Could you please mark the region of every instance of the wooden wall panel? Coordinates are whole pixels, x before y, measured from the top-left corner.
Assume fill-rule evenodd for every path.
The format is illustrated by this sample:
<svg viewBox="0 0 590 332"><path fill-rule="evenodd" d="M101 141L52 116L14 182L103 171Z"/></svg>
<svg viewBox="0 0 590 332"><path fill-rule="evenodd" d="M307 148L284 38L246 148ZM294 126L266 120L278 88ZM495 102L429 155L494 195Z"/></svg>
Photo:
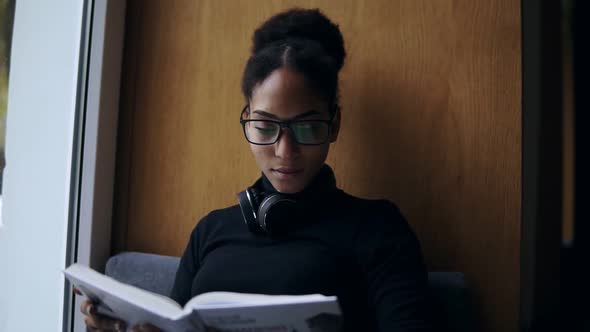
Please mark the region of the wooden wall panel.
<svg viewBox="0 0 590 332"><path fill-rule="evenodd" d="M343 120L341 134L327 161L334 167L340 186L350 193L367 197L387 197L398 204L419 235L430 270L455 270L464 272L472 286L482 316L484 331L515 331L518 325L521 194L521 80L520 8L518 1L424 1L186 1L129 1L115 214L115 251L133 250L180 255L196 222L210 210L236 204L235 195L259 177L259 171L239 128L238 117L244 102L240 92L240 77L249 53L251 33L268 16L291 6L319 7L339 24L345 37L348 56L341 77Z"/></svg>

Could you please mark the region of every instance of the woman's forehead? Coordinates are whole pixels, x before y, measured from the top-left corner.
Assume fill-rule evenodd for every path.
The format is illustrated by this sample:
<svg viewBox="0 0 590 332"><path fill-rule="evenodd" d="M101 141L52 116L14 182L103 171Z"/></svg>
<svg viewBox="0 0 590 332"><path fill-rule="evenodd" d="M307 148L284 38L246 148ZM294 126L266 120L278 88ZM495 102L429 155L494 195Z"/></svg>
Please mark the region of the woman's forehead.
<svg viewBox="0 0 590 332"><path fill-rule="evenodd" d="M276 102L263 100L258 102L253 99L249 105L249 110L252 117L261 117L280 120L285 120L304 117L307 118L325 118L329 113L328 104L322 101L312 101L308 102L301 100L290 102Z"/></svg>
<svg viewBox="0 0 590 332"><path fill-rule="evenodd" d="M255 104L267 104L280 106L302 104L309 104L313 105L320 104L325 102L324 97L309 84L303 75L289 69L282 68L274 71L263 81L256 86L252 93L251 102Z"/></svg>
<svg viewBox="0 0 590 332"><path fill-rule="evenodd" d="M311 110L300 112L268 112L264 110L256 109L251 109L251 117L256 118L261 118L275 120L286 120L309 119L324 119L327 113L319 110Z"/></svg>
<svg viewBox="0 0 590 332"><path fill-rule="evenodd" d="M309 85L303 75L286 68L274 70L264 81L257 85L253 92L250 102L250 111L261 116L270 117L275 117L279 119L288 119L296 117L309 112L314 112L318 115L329 112L327 101Z"/></svg>

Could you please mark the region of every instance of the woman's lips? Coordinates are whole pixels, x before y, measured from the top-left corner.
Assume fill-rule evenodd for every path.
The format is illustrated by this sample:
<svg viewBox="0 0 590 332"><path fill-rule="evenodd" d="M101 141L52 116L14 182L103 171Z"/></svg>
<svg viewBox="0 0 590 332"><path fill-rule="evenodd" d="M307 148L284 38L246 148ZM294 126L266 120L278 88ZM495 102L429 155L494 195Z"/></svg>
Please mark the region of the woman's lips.
<svg viewBox="0 0 590 332"><path fill-rule="evenodd" d="M278 177L282 179L288 179L293 178L303 173L303 169L291 168L282 167L280 168L272 169L273 173Z"/></svg>

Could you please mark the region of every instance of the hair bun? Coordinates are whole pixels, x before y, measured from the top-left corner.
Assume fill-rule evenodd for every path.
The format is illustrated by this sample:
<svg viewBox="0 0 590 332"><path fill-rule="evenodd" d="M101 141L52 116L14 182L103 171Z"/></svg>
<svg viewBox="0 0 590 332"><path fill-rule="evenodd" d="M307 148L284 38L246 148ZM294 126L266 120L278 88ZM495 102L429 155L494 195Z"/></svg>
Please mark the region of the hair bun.
<svg viewBox="0 0 590 332"><path fill-rule="evenodd" d="M345 56L344 43L342 35L338 26L332 22L318 9L305 9L295 8L278 14L272 17L265 22L254 32L253 41L252 53L255 54L270 45L278 42L293 39L311 40L316 42L321 45L328 55L333 58L338 70L342 68Z"/></svg>

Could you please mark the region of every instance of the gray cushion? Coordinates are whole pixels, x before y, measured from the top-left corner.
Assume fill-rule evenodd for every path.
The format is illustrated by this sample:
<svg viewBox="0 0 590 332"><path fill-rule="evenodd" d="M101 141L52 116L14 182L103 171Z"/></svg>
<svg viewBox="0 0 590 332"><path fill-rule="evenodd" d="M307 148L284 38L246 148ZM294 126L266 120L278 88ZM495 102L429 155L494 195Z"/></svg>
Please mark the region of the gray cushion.
<svg viewBox="0 0 590 332"><path fill-rule="evenodd" d="M105 273L115 279L168 297L172 288L177 268L180 261L179 257L133 252L124 252L110 258L107 263ZM468 287L463 274L458 272L429 272L429 281L436 319L439 326L444 327L446 331L474 331L475 316Z"/></svg>
<svg viewBox="0 0 590 332"><path fill-rule="evenodd" d="M169 296L171 292L176 272L180 259L179 257L133 252L124 252L109 258L106 265L105 274L119 281L139 287L162 295Z"/></svg>

